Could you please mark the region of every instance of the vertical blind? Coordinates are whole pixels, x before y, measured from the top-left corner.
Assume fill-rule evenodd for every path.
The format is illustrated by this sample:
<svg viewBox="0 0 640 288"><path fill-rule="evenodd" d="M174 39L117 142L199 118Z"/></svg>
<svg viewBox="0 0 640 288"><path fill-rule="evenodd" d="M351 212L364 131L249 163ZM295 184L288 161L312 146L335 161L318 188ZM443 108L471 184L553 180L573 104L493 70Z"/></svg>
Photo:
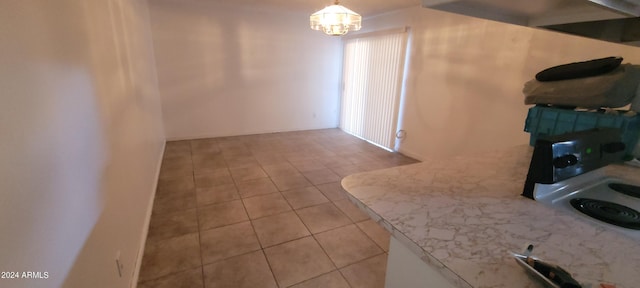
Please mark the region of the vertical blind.
<svg viewBox="0 0 640 288"><path fill-rule="evenodd" d="M340 127L344 131L391 150L394 148L402 83L406 45L406 32L401 31L356 38L347 39L344 46L343 77L343 88L341 108Z"/></svg>

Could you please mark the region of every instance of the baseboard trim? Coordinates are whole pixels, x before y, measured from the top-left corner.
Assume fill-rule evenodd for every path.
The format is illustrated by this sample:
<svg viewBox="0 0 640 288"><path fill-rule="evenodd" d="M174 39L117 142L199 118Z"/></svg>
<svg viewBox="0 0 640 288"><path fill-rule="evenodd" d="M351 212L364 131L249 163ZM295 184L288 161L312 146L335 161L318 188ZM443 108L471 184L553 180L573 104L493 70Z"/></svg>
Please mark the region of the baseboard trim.
<svg viewBox="0 0 640 288"><path fill-rule="evenodd" d="M160 171L163 157L166 146L166 141L162 144L162 148L157 162L156 169L155 181L153 186L153 190L147 206L147 212L145 218L144 226L142 232L140 244L136 258L135 265L133 272L132 280L129 286L132 288L136 288L139 277L144 251L148 234L155 196L160 175Z"/></svg>
<svg viewBox="0 0 640 288"><path fill-rule="evenodd" d="M403 149L401 146L400 149L398 151L399 153L412 158L420 161L424 161L424 157L422 155L418 154L406 149Z"/></svg>
<svg viewBox="0 0 640 288"><path fill-rule="evenodd" d="M254 131L249 131L241 133L235 134L202 134L189 136L167 137L166 141L174 141L189 140L202 139L223 137L227 137L242 136L262 134L277 133L293 132L302 131L312 130L335 129L340 127L334 126L321 126L319 127L297 128L280 130L274 129L276 130Z"/></svg>

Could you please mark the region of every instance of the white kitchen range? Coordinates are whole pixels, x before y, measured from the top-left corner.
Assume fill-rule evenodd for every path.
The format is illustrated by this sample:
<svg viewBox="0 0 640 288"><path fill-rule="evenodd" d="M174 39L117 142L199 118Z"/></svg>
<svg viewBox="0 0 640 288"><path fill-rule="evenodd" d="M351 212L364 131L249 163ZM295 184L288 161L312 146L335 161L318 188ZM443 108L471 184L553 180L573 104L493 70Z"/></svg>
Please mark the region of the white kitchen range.
<svg viewBox="0 0 640 288"><path fill-rule="evenodd" d="M605 229L615 231L636 240L640 240L640 187L625 179L608 175L602 168L609 164L619 162L623 159L627 144L621 142L620 129L593 129L585 131L570 133L541 139L536 142L526 181L522 195L563 211L576 214ZM515 254L519 263L528 263L523 267L552 287L582 287L569 273L555 265L546 263L540 264L527 255Z"/></svg>
<svg viewBox="0 0 640 288"><path fill-rule="evenodd" d="M624 144L616 141L620 138L614 130L599 130L568 134L550 141L539 141L535 149L523 195L556 208L575 213L607 229L613 229L640 241L640 186L634 185L628 180L607 175L601 168L618 158L622 158ZM557 181L570 176L576 176L562 181ZM535 172L548 172L547 176ZM545 185L544 182L558 182ZM539 167L546 164L547 168ZM532 189L535 182L539 183Z"/></svg>

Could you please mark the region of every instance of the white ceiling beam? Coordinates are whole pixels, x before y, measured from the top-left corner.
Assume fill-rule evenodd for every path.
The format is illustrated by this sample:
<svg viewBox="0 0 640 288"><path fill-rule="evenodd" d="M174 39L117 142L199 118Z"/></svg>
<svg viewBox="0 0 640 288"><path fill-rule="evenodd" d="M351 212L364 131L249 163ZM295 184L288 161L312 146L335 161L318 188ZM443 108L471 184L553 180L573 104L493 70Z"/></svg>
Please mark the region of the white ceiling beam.
<svg viewBox="0 0 640 288"><path fill-rule="evenodd" d="M459 0L422 0L422 6L427 8L433 6L437 5L450 3L457 2L462 2Z"/></svg>
<svg viewBox="0 0 640 288"><path fill-rule="evenodd" d="M640 0L589 0L589 1L608 8L627 15L633 17L640 17Z"/></svg>
<svg viewBox="0 0 640 288"><path fill-rule="evenodd" d="M581 5L577 6L573 6L562 9L550 10L543 14L530 18L527 26L535 27L571 23L605 20L612 19L627 18L628 16L624 14L601 8L595 5Z"/></svg>
<svg viewBox="0 0 640 288"><path fill-rule="evenodd" d="M525 16L513 11L496 7L473 1L467 1L461 0L457 1L443 0L422 0L423 7L428 8L475 17L519 25L528 25L528 18Z"/></svg>

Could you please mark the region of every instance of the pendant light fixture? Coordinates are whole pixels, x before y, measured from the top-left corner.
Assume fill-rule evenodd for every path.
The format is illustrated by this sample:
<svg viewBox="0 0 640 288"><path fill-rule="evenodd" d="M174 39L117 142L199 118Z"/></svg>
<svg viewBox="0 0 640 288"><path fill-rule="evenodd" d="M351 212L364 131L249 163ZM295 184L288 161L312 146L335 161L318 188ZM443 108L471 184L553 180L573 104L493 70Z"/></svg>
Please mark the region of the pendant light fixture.
<svg viewBox="0 0 640 288"><path fill-rule="evenodd" d="M335 36L340 36L344 35L350 31L358 31L361 27L361 16L349 9L339 4L339 0L335 0L334 5L328 6L321 10L316 12L310 16L310 25L312 30L320 30L328 35Z"/></svg>

